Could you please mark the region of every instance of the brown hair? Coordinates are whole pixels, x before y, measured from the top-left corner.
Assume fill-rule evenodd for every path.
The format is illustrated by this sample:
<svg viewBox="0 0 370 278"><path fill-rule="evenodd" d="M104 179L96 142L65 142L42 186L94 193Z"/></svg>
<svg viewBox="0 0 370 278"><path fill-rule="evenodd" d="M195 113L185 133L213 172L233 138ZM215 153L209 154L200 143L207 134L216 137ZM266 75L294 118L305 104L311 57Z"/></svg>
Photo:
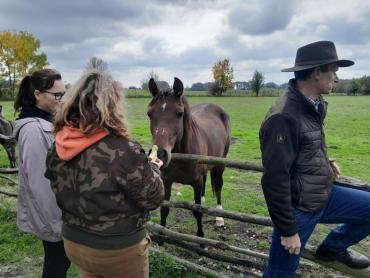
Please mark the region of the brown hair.
<svg viewBox="0 0 370 278"><path fill-rule="evenodd" d="M313 72L314 72L315 68L305 69L307 70L298 71L294 72L295 79L301 81L305 81L310 79ZM319 68L321 72L328 72L329 70L329 64L326 64L324 65L316 67Z"/></svg>
<svg viewBox="0 0 370 278"><path fill-rule="evenodd" d="M53 87L55 80L61 80L61 74L57 71L53 69L40 69L42 70L35 71L32 75L28 75L23 78L20 85L17 95L15 99L14 106L15 112L18 112L23 109L21 108L33 106L36 104L36 99L34 94L35 90L42 92L49 89Z"/></svg>
<svg viewBox="0 0 370 278"><path fill-rule="evenodd" d="M89 135L93 134L100 129L104 129L115 135L126 138L130 138L126 121L124 102L124 92L123 87L108 74L97 70L91 70L87 72L71 87L63 98L54 119L54 134L58 132L66 125L79 128L84 135Z"/></svg>

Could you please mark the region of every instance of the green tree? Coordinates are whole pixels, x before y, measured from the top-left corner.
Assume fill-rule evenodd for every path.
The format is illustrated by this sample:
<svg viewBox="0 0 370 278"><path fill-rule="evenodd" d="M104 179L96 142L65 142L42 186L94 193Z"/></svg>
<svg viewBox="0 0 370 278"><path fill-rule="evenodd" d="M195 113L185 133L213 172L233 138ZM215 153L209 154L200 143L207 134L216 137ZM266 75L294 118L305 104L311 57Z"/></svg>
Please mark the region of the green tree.
<svg viewBox="0 0 370 278"><path fill-rule="evenodd" d="M31 34L23 31L17 32L4 31L0 33L0 69L1 75L7 77L10 86L12 97L15 95L15 90L18 79L26 74L42 68L48 64L46 53L37 54L37 51L40 47L40 41Z"/></svg>
<svg viewBox="0 0 370 278"><path fill-rule="evenodd" d="M264 83L264 74L256 69L254 72L252 79L250 82L252 91L255 92L256 96L258 96L261 89Z"/></svg>
<svg viewBox="0 0 370 278"><path fill-rule="evenodd" d="M353 79L350 83L348 94L349 95L358 95L360 91L360 85L358 81L359 80Z"/></svg>
<svg viewBox="0 0 370 278"><path fill-rule="evenodd" d="M230 60L226 58L226 59L218 61L212 68L214 80L215 80L215 84L212 89L211 92L214 95L220 95L225 92L227 91L227 89L233 88L233 68L230 64Z"/></svg>
<svg viewBox="0 0 370 278"><path fill-rule="evenodd" d="M359 83L360 81L360 90L362 94L366 95L370 95L370 76L362 76L364 77L360 78Z"/></svg>

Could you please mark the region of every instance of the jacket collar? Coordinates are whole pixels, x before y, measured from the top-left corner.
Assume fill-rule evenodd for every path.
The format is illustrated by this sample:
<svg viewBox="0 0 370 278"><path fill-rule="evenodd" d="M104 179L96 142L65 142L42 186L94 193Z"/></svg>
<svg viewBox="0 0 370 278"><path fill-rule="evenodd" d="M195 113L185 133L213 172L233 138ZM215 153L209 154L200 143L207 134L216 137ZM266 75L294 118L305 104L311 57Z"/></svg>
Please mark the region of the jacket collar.
<svg viewBox="0 0 370 278"><path fill-rule="evenodd" d="M311 101L307 99L302 92L298 90L296 80L295 78L289 80L288 87L287 97L300 103L307 112L316 116L318 116L319 115L315 108L315 106ZM324 104L324 108L322 120L325 118L327 110L328 103L324 100L322 96L320 95L318 100Z"/></svg>

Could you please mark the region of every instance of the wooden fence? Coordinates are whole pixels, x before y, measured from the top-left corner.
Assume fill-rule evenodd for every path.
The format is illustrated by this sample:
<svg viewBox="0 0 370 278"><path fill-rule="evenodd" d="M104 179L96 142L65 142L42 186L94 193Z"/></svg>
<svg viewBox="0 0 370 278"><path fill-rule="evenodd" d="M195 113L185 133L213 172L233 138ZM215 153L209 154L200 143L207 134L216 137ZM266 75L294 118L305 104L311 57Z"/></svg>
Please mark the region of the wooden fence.
<svg viewBox="0 0 370 278"><path fill-rule="evenodd" d="M198 237L173 231L152 222L148 222L146 226L150 233L153 240L159 242L164 242L178 246L214 260L230 263L262 271L268 258L267 254L231 245L221 241ZM205 214L222 217L242 222L266 226L272 226L271 218L230 211L184 202L176 202L164 201L162 205L167 207L184 209L194 211L199 211ZM224 165L230 168L261 172L263 171L262 165L248 162L215 157L204 156L188 154L178 154L174 153L171 160L184 160L191 161L202 164ZM314 255L316 249L312 246L306 246L304 251L302 257L308 260L355 277L370 277L370 267L365 269L352 269L338 262L327 262L318 260ZM370 184L358 180L350 177L341 177L338 181L338 185L354 188L370 192ZM185 262L190 268L201 272L212 277L224 277L223 275L214 271L190 262ZM251 277L260 277L256 272L243 269L243 273ZM0 173L17 173L17 169L2 168ZM200 247L201 246L209 246L222 252L213 252ZM0 194L4 194L13 197L17 197L17 194L0 190ZM6 179L12 183L17 183L11 179L1 174L0 177ZM229 254L231 252L243 256L237 257ZM301 264L308 264L302 260ZM184 262L183 258L178 261ZM226 250L227 254L223 254Z"/></svg>

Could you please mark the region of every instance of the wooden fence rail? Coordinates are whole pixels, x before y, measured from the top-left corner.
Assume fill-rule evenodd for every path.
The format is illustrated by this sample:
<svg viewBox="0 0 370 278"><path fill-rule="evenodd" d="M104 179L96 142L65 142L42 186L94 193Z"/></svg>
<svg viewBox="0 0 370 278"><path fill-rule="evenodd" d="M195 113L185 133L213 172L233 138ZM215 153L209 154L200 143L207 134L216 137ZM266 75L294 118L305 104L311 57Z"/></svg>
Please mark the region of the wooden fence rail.
<svg viewBox="0 0 370 278"><path fill-rule="evenodd" d="M146 225L147 229L152 233L153 239L163 242L167 242L181 247L213 259L237 264L262 270L264 264L257 260L267 260L267 254L226 244L226 243L215 240L188 235L172 231L149 221ZM162 206L185 209L195 211L199 211L208 215L224 217L229 219L266 226L272 226L272 222L270 218L261 216L252 215L236 212L232 212L223 210L185 202L176 202L164 201ZM171 160L188 160L201 164L225 165L226 167L251 171L263 172L263 168L260 164L223 158L188 154L182 154L174 153ZM311 246L307 246L304 251L302 257L346 274L356 277L370 277L370 267L365 269L352 269L338 262L326 262L318 260L314 255L316 249ZM336 181L338 185L353 188L370 192L370 184L350 177L342 177ZM252 257L253 259L238 258L208 251L193 243L214 247L223 251L227 250ZM0 173L7 174L18 173L18 168L0 168ZM17 193L11 193L0 190L0 194L4 194L13 197L17 197ZM12 183L17 184L12 179L5 178ZM250 276L256 276L252 271ZM5 177L0 175L0 179Z"/></svg>
<svg viewBox="0 0 370 278"><path fill-rule="evenodd" d="M163 201L162 206L166 207L179 208L195 211L201 212L213 216L217 216L235 220L242 222L252 223L255 224L267 226L272 226L272 222L269 217L259 216L242 213L237 212L233 212L221 209L213 208L197 204L194 204L186 202L179 202Z"/></svg>

